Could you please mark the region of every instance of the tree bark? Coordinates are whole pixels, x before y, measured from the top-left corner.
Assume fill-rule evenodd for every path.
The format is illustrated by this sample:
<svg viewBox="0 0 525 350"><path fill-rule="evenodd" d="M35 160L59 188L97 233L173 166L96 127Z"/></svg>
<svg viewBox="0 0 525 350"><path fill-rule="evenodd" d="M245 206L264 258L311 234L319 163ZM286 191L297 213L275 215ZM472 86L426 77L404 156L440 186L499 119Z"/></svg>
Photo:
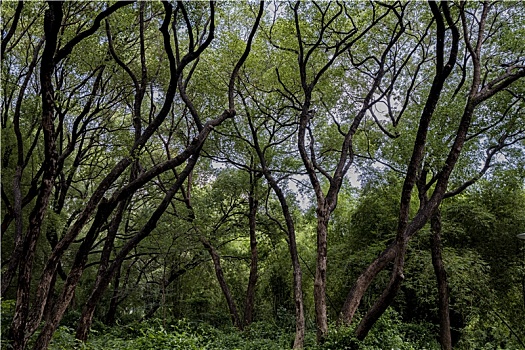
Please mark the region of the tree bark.
<svg viewBox="0 0 525 350"><path fill-rule="evenodd" d="M317 209L317 249L316 270L314 282L314 290L315 312L317 331L317 336L318 342L322 343L328 332L327 306L326 303L326 284L327 262L327 239L328 223L330 214L331 213Z"/></svg>

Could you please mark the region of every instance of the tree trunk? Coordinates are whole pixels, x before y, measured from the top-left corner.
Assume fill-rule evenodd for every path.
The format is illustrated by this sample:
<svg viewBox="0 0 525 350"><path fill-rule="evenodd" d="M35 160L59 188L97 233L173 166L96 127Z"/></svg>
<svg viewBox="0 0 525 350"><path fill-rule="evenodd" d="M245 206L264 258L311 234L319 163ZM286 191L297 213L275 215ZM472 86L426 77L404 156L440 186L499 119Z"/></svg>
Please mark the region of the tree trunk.
<svg viewBox="0 0 525 350"><path fill-rule="evenodd" d="M42 56L41 81L43 119L42 127L46 149L46 160L43 167L44 173L39 196L37 200L37 207L41 213L45 213L50 193L45 197L45 205L41 204L40 198L47 188L54 185L57 166L57 157L54 126L54 107L52 79L53 72L56 64L69 55L74 46L81 40L80 35L75 38L79 41L73 40L57 51L57 36L62 20L62 2L55 2L49 1L49 8L46 12L44 27L46 38L46 45ZM29 338L39 326L50 292L51 282L55 273L61 257L85 225L88 220L109 187L131 162L131 158L125 158L120 161L99 185L74 224L55 248L47 260L45 267L36 290L35 301L29 315L23 318L25 337ZM128 5L128 1L122 1L101 12L102 18L108 16L119 8ZM66 284L74 283L81 275L82 271L75 266L66 280ZM71 286L67 285L60 296L66 299L72 298L74 290L69 290ZM39 234L43 216L36 231L29 233L26 240L32 240L31 235ZM16 311L13 323L14 328L22 328L15 326L18 322ZM31 268L31 259L25 259L30 262L25 264L27 269ZM35 254L26 249L28 255ZM55 311L63 310L60 305ZM100 23L91 28L95 29ZM40 343L34 346L42 346ZM46 335L41 338L46 339Z"/></svg>
<svg viewBox="0 0 525 350"><path fill-rule="evenodd" d="M265 156L258 141L258 135L249 116L248 121L254 144L261 166L263 174L278 198L286 224L286 229L288 237L288 244L293 270L294 295L295 313L296 329L293 349L302 349L304 346L305 328L304 306L302 290L302 275L297 248L294 222L287 203L285 195L275 179L271 174L266 162Z"/></svg>
<svg viewBox="0 0 525 350"><path fill-rule="evenodd" d="M441 214L439 208L434 214L431 219L432 245L432 261L437 282L438 292L438 306L440 322L440 342L442 350L452 350L452 345L449 309L449 291L446 270L442 258L441 225Z"/></svg>
<svg viewBox="0 0 525 350"><path fill-rule="evenodd" d="M293 245L289 243L289 249L291 254L293 269L294 291L294 297L296 316L296 329L294 342L293 349L301 349L304 347L305 329L304 305L302 291L302 272L300 266L299 259L297 251L297 247L294 239Z"/></svg>
<svg viewBox="0 0 525 350"><path fill-rule="evenodd" d="M484 89L479 93L481 82L479 55L470 46L469 50L473 57L473 68L474 77L471 84L470 91L457 131L453 144L450 148L445 163L434 180L434 189L430 198L424 205L420 205L418 212L408 225L408 210L410 202L410 195L423 159L426 136L432 115L439 100L444 82L448 77L457 58L459 36L459 32L450 14L447 2L443 2L441 7L431 1L429 5L436 20L438 37L437 46L440 52L437 63L437 72L428 97L426 105L423 111L411 159L405 179L401 201L401 207L396 241L405 245L412 236L427 223L438 208L445 195L449 179L463 148L471 122L475 107L483 101L489 98L525 75L525 70L521 70L514 76L507 78L501 78L502 83L492 90ZM443 46L446 28L441 11L443 12L446 22L452 32L452 46L447 64L443 66ZM488 4L485 3L480 25L476 50L481 50L484 23L487 15ZM392 294L391 301L398 290L393 282L385 292ZM398 260L404 257L404 248L399 250ZM374 312L381 313L381 308L375 308ZM397 268L403 267L396 262ZM425 183L425 187L430 185Z"/></svg>
<svg viewBox="0 0 525 350"><path fill-rule="evenodd" d="M1 286L1 297L4 297L6 292L10 285L23 255L23 226L22 209L24 205L22 195L22 188L21 184L23 171L27 164L24 158L24 142L20 126L20 118L23 99L34 70L38 63L39 53L44 41L42 39L34 50L33 58L28 68L28 71L20 87L20 91L18 95L13 118L13 126L17 141L17 164L13 178L13 206L11 210L12 216L7 214L2 223L2 238L5 231L9 225L10 220L9 217L14 218L15 222L15 231L14 248L9 263L8 268L2 273ZM16 28L23 5L21 0L17 7L15 17L11 26L11 30L2 41L2 52L5 52L5 45ZM7 164L3 167L7 168Z"/></svg>
<svg viewBox="0 0 525 350"><path fill-rule="evenodd" d="M381 272L396 256L396 247L395 243L393 243L385 249L361 274L356 281L349 292L342 308L339 322L349 325L352 321L354 315L366 291L379 272Z"/></svg>
<svg viewBox="0 0 525 350"><path fill-rule="evenodd" d="M140 52L141 62L141 79L139 83L129 69L127 71L131 76L135 84L135 92L132 118L135 131L134 143L137 143L142 133L141 114L141 107L145 92L146 84L147 70L145 62L144 43L144 2L140 2L139 21ZM113 249L116 236L125 211L133 195L130 198L120 203L116 213L110 225L104 246L101 256L101 260L95 285L98 286L109 265L109 260ZM76 338L85 342L87 338L96 306L105 289L93 295L97 297L90 296L81 316L76 332ZM117 305L118 286L121 266L117 266L117 274L115 278L116 284L108 312L113 322L116 311ZM138 158L134 163L130 174L129 183L133 182L140 175L140 164ZM106 22L106 29L111 53L117 62L126 68L124 64L117 58L112 46L111 35L109 32L109 22Z"/></svg>
<svg viewBox="0 0 525 350"><path fill-rule="evenodd" d="M43 350L47 349L52 337L71 301L74 296L77 285L82 275L89 251L97 235L87 235L79 248L79 254L75 255L75 260L64 286L63 290L54 307L53 313L49 319L45 324L33 348L35 350ZM30 333L35 332L32 329Z"/></svg>
<svg viewBox="0 0 525 350"><path fill-rule="evenodd" d="M119 205L109 227L101 255L99 267L95 283L98 286L109 265L112 249L113 251L114 243L120 224L123 219L124 212L127 206L128 201L122 201ZM86 341L96 306L104 291L98 293L96 298L90 296L83 310L76 332L76 338L82 341ZM135 176L131 175L131 182ZM118 266L117 271L120 271L120 266Z"/></svg>
<svg viewBox="0 0 525 350"><path fill-rule="evenodd" d="M92 322L93 316L97 305L102 296L106 289L104 288L96 288L100 285L100 281L96 281L94 291L90 296L84 308L76 330L75 338L84 342L87 340L87 339ZM119 272L121 268L121 263L114 269ZM115 287L116 292L118 292L118 284ZM104 276L102 275L98 278L102 279ZM112 298L111 303L115 302ZM114 305L115 310L117 305Z"/></svg>
<svg viewBox="0 0 525 350"><path fill-rule="evenodd" d="M2 275L1 290L1 296L5 298L5 294L11 283L12 279L15 274L21 257L23 253L23 231L22 208L21 183L22 168L19 164L16 168L13 183L14 200L13 207L13 211L15 223L15 234L13 254L11 256L7 270L3 271Z"/></svg>
<svg viewBox="0 0 525 350"><path fill-rule="evenodd" d="M250 191L249 200L249 224L250 246L251 254L250 271L247 289L244 314L244 325L246 326L252 323L255 299L255 293L258 276L258 255L257 248L256 225L256 218L258 202L255 196L254 189L256 184L252 183L252 187Z"/></svg>
<svg viewBox="0 0 525 350"><path fill-rule="evenodd" d="M387 303L393 299L402 279L402 271L403 265L399 264L404 257L405 245L412 235L426 223L432 212L442 199L451 168L443 172L442 177L438 182L438 186L429 203L424 208L420 208L416 216L408 225L412 189L417 181L418 171L424 156L424 152L428 131L433 114L438 104L445 81L450 74L457 58L459 37L459 32L450 15L448 5L445 1L441 7L430 1L429 5L436 22L436 51L438 55L436 59L436 73L433 79L432 84L421 115L415 142L403 187L397 233L396 243L390 246L363 272L349 294L342 311L342 318L346 323L350 323L363 295L376 275L391 261L397 256L396 263L389 285L371 311L370 320L379 318ZM445 36L447 29L447 24L452 33L452 40L448 60L445 65ZM460 152L461 146L452 148L451 153ZM364 325L369 321L364 320L362 332L366 332L369 327ZM455 160L449 159L446 164L455 164Z"/></svg>
<svg viewBox="0 0 525 350"><path fill-rule="evenodd" d="M91 312L91 317L87 316L82 318L77 329L77 335L81 340L86 341L93 314L95 308L107 287L116 270L120 269L120 266L130 251L135 247L155 229L158 221L172 200L174 196L179 190L186 180L188 175L193 169L199 158L204 139L193 155L189 158L186 166L170 189L166 193L162 201L151 216L148 221L136 235L129 239L117 254L112 264L101 273L99 274L87 303L86 308L93 308L93 311L87 310L86 313ZM105 212L104 208L99 208L97 214ZM83 251L80 248L79 254ZM83 243L85 243L89 233Z"/></svg>
<svg viewBox="0 0 525 350"><path fill-rule="evenodd" d="M45 155L44 166L44 172L38 197L29 218L29 226L27 234L24 240L23 249L24 254L23 259L24 263L20 265L18 280L17 299L15 307L15 312L11 326L11 332L10 337L12 341L13 349L17 350L25 347L27 341L26 332L27 320L29 313L31 278L34 257L36 246L48 205L55 179L57 156L56 149L54 123L54 101L52 79L55 65L53 57L57 46L57 38L63 15L61 2L50 2L45 14L45 22L44 29L46 41L42 56L40 74L42 105L42 128L44 136Z"/></svg>
<svg viewBox="0 0 525 350"><path fill-rule="evenodd" d="M52 278L51 285L51 293L50 293L44 309L43 318L43 322L48 322L50 319L52 315L55 304L57 300L57 296L55 292L55 287L57 276L56 272L55 274Z"/></svg>
<svg viewBox="0 0 525 350"><path fill-rule="evenodd" d="M21 13L23 8L23 1L19 1L8 32L5 28L4 36L1 41L0 51L0 55L1 57L5 57L5 56L7 45L10 40L16 31L20 18Z"/></svg>
<svg viewBox="0 0 525 350"><path fill-rule="evenodd" d="M396 249L396 258L395 263L388 286L374 304L368 311L360 322L356 331L356 335L359 340L364 340L372 327L390 305L394 299L404 279L404 275L403 273L407 242L404 239L397 242Z"/></svg>
<svg viewBox="0 0 525 350"><path fill-rule="evenodd" d="M285 219L288 239L288 245L292 264L293 272L294 301L295 309L295 322L296 328L293 349L301 349L304 347L305 327L304 306L302 288L302 275L296 241L294 223L286 199L282 190L267 168L266 161L258 143L257 135L249 119L250 126L254 140L254 144L260 160L262 168L262 172L277 196L280 203L282 212Z"/></svg>
<svg viewBox="0 0 525 350"><path fill-rule="evenodd" d="M106 325L113 326L115 322L118 303L118 299L120 283L121 267L115 271L114 284L113 291L108 310L106 314L105 321ZM77 330L77 334L76 336L78 340L78 327ZM87 335L86 338L87 340Z"/></svg>
<svg viewBox="0 0 525 350"><path fill-rule="evenodd" d="M125 157L120 160L99 184L75 222L57 245L48 259L36 292L35 305L31 313L28 327L34 332L40 322L45 302L49 293L49 281L54 272L61 257L87 223L95 211L100 208L100 203L109 188L121 175L133 161L132 157ZM174 59L170 59L170 82L162 108L154 119L131 148L132 153L146 143L155 131L163 122L168 114L176 91L176 83L184 66L197 58L198 54L193 53L190 58L187 54L184 62L177 70ZM203 142L210 130L200 135L193 140L188 149L180 155L164 164L164 167L155 167L149 175L154 176L163 171L181 164L188 159L201 142ZM112 211L117 202L125 199L138 188L151 179L151 177L146 176L140 181L135 181L118 193L119 198L115 198L116 192L109 203ZM161 27L165 45L166 52L171 52L171 44L168 31L171 11L171 5L165 3L167 9L167 15ZM57 52L54 60L58 62L69 54L78 41L73 40ZM102 19L110 15L119 8L131 3L127 1L120 1L100 13L98 18ZM107 210L105 215L99 214L106 219L112 212ZM224 119L232 115L228 112L224 112ZM95 25L94 29L100 25L99 21ZM210 45L207 40L204 46ZM213 120L209 126L215 125ZM99 229L92 225L93 230ZM71 283L69 277L66 283ZM81 255L86 252L77 252ZM63 295L69 294L64 291ZM83 271L74 271L78 273Z"/></svg>
<svg viewBox="0 0 525 350"><path fill-rule="evenodd" d="M326 296L326 283L327 261L327 228L330 214L329 212L318 209L317 216L317 250L316 271L314 283L314 292L315 312L317 331L317 343L323 343L328 331Z"/></svg>
<svg viewBox="0 0 525 350"><path fill-rule="evenodd" d="M234 326L241 330L243 329L243 325L240 319L235 302L232 296L229 288L224 276L221 265L220 261L220 257L215 249L206 238L200 237L201 242L210 254L213 261L216 275L222 291L228 305L229 310L232 320Z"/></svg>

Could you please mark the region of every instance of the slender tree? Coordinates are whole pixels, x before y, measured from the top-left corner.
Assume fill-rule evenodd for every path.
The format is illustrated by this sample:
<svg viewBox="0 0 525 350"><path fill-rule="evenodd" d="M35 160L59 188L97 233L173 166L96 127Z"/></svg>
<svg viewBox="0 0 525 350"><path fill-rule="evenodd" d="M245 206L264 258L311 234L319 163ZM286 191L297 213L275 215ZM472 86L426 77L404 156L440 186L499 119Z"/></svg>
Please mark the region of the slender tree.
<svg viewBox="0 0 525 350"><path fill-rule="evenodd" d="M482 5L481 18L476 35L475 44L470 43L471 38L466 23L467 12L463 6L457 9L462 23L463 33L467 33L465 44L466 49L472 62L472 79L466 102L445 161L435 177L426 185L425 190L433 190L427 201L420 202L419 210L413 218L409 219L409 208L412 190L421 175L429 126L446 83L450 79L452 71L457 62L460 40L460 31L447 3L436 4L429 3L436 26L436 63L435 74L425 107L422 112L411 158L405 178L405 182L401 198L401 209L398 221L397 238L360 276L348 296L342 311L343 317L347 322L351 320L364 293L379 271L385 268L389 262L394 261L394 268L389 284L373 306L363 318L357 330L358 338L363 339L378 318L392 301L403 279L403 269L407 243L430 219L445 195L448 183L468 135L469 128L477 107L496 94L501 92L523 76L523 70L516 66L491 80L482 83L481 72L481 53L486 33L485 22L491 5L487 3ZM449 30L452 37L451 46L448 50L448 60L445 64L444 54L445 32ZM460 89L463 82L459 81L456 89Z"/></svg>

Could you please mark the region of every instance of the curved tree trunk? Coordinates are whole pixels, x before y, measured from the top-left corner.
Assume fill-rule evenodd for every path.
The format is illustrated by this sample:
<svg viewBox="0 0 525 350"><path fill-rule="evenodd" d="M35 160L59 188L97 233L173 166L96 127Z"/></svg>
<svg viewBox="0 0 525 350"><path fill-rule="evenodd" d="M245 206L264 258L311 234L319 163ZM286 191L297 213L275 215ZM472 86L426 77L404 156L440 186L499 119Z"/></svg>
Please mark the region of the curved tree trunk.
<svg viewBox="0 0 525 350"><path fill-rule="evenodd" d="M390 305L396 296L404 277L403 271L404 267L407 241L403 240L398 242L396 248L396 259L389 283L381 295L374 304L368 311L360 322L356 331L356 335L359 340L365 339L372 327Z"/></svg>
<svg viewBox="0 0 525 350"><path fill-rule="evenodd" d="M418 211L417 215L409 222L409 213L412 191L416 183L423 159L427 136L430 124L446 80L450 74L457 58L459 37L457 28L450 16L448 5L445 1L441 7L431 1L429 5L436 22L436 51L439 55L436 59L436 71L430 90L420 117L416 138L404 182L401 197L401 202L398 220L396 243L388 247L361 275L349 294L342 311L342 317L345 322L350 323L363 295L376 275L386 266L388 262L396 258L396 263L389 284L383 293L363 320L357 334L366 335L371 326L367 324L374 319L378 319L389 303L393 300L403 278L404 255L406 250L406 245L411 236L424 226L433 211L442 199L451 170L450 168L443 172L430 201ZM452 40L448 60L445 65L445 52L444 41L447 24L452 32ZM460 152L461 146L452 150ZM456 163L452 158L449 164Z"/></svg>
<svg viewBox="0 0 525 350"><path fill-rule="evenodd" d="M104 269L103 273L98 276L90 296L86 304L85 314L82 318L77 328L77 339L85 341L90 328L93 314L95 308L106 289L111 279L131 250L135 247L155 229L158 221L166 209L176 193L179 191L186 180L188 175L193 169L199 158L202 144L197 149L194 154L190 157L186 166L170 189L166 193L161 203L156 209L142 229L129 240L126 243L118 253L110 266ZM97 215L106 210L102 210L97 211Z"/></svg>
<svg viewBox="0 0 525 350"><path fill-rule="evenodd" d="M2 237L10 222L9 216L15 221L15 231L14 248L10 258L8 268L2 272L0 287L0 296L4 297L6 292L10 285L23 255L23 229L22 210L24 205L22 195L22 188L21 183L24 169L27 164L24 158L24 144L20 126L20 118L22 101L35 68L38 62L39 52L44 42L42 39L35 49L33 58L28 68L28 72L20 88L15 108L13 119L13 126L17 141L18 158L14 176L13 177L13 206L10 211L13 214L5 216L2 225ZM22 8L23 3L21 0L17 8L15 17L18 17ZM12 25L12 29L16 27L18 20L15 18ZM2 51L4 51L4 42L10 40L7 38L2 41ZM2 187L2 196L5 190Z"/></svg>
<svg viewBox="0 0 525 350"><path fill-rule="evenodd" d="M339 322L348 325L352 322L353 317L359 306L362 299L368 288L379 272L381 272L389 263L395 259L396 255L396 245L393 243L385 249L361 274L356 281L349 292L341 310Z"/></svg>

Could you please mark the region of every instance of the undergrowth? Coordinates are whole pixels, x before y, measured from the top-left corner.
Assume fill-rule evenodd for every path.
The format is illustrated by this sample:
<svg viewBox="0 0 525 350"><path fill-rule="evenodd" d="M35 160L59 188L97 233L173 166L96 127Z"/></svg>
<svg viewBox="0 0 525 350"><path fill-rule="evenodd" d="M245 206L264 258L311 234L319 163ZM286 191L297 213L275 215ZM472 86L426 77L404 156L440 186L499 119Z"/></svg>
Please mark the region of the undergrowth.
<svg viewBox="0 0 525 350"><path fill-rule="evenodd" d="M74 339L74 329L63 326L55 333L50 349L55 350L68 350L72 349L85 350L133 350L137 349L152 350L172 350L176 349L193 350L273 350L290 349L293 343L294 335L293 331L268 322L258 322L254 323L241 332L233 328L218 329L205 323L199 323L186 320L180 320L166 324L159 320L153 320L146 322L110 327L99 326L92 330L88 342L81 343ZM434 338L432 326L425 325L406 325L398 321L397 314L391 314L379 321L364 342L358 341L354 336L354 329L332 325L330 333L322 345L316 345L315 330L309 330L306 335L305 344L305 349L318 350L371 350L394 349L406 350L439 349L439 345Z"/></svg>

